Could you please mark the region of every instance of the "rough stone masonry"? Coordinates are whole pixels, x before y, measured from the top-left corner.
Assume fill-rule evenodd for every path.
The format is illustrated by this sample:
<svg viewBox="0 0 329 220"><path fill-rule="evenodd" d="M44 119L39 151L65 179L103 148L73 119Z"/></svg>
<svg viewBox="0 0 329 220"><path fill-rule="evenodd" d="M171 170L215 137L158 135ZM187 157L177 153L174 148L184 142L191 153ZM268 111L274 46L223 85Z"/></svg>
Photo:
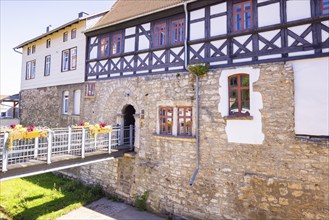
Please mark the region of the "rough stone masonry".
<svg viewBox="0 0 329 220"><path fill-rule="evenodd" d="M149 195L147 202L149 209L158 213L174 213L194 219L329 219L329 154L328 141L311 142L296 138L294 131L294 73L291 65L280 63L271 63L251 66L260 69L260 79L251 86L262 95L263 106L261 110L262 120L262 131L266 137L260 145L228 143L225 128L227 122L217 109L221 98L219 92L219 81L222 69L212 70L200 79L200 169L193 186L188 186L196 165L195 138L183 138L160 136L156 134L158 120L157 109L159 102L163 104L178 105L182 103L190 103L195 109L195 81L190 73L154 75L114 79L96 82L96 97L92 99L82 99L80 116L61 116L61 95L64 90L74 91L75 87L83 89L83 84L22 91L22 124L34 123L51 127L67 126L78 121L87 121L94 123L105 121L116 125L125 105L130 104L135 108L137 113L144 109L145 115L144 123L140 124L140 119L136 116L136 156L123 158L67 170L66 174L76 177L89 184L99 184L108 192L132 203L135 195L148 191Z"/></svg>

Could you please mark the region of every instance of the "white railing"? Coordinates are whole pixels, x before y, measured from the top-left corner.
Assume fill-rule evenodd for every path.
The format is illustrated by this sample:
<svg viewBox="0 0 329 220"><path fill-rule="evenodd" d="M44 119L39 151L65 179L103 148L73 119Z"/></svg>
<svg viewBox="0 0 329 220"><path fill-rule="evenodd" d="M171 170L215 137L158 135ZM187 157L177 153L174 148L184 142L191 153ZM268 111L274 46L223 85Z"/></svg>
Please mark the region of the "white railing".
<svg viewBox="0 0 329 220"><path fill-rule="evenodd" d="M134 127L131 125L126 127L118 126L113 127L112 132L106 133L99 133L96 135L92 135L87 128L59 128L49 129L48 136L38 138L14 140L10 151L8 148L8 141L9 133L0 133L0 169L4 172L12 168L17 168L21 165L27 166L42 163L46 163L48 164L63 160L73 159L79 157L84 158L90 155L93 155L101 153L111 153L117 150L133 148L134 134Z"/></svg>

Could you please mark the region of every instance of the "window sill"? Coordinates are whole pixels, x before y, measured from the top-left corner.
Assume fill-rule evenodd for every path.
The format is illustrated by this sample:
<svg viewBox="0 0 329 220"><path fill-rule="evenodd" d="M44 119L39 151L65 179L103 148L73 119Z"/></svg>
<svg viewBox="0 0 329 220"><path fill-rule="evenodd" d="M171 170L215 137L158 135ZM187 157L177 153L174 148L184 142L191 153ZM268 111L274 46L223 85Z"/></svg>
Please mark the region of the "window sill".
<svg viewBox="0 0 329 220"><path fill-rule="evenodd" d="M153 134L153 138L158 139L170 140L175 141L179 141L190 142L194 143L196 142L196 138L193 136L179 136L165 135Z"/></svg>
<svg viewBox="0 0 329 220"><path fill-rule="evenodd" d="M71 117L75 117L76 118L80 117L80 114L72 114Z"/></svg>
<svg viewBox="0 0 329 220"><path fill-rule="evenodd" d="M225 121L230 120L253 120L253 116L237 116L232 115L228 116L225 116L224 119Z"/></svg>

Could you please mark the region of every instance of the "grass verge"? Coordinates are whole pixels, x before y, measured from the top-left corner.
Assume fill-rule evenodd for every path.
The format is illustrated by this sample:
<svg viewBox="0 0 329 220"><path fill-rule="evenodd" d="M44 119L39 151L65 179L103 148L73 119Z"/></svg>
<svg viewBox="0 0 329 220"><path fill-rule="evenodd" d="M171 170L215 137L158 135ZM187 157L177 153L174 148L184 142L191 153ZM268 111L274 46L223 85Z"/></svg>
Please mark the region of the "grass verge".
<svg viewBox="0 0 329 220"><path fill-rule="evenodd" d="M0 182L0 210L6 215L15 220L17 219L21 220L26 219L55 219L67 213L72 210L92 202L102 197L103 193L100 187L88 187L77 181L62 178L50 173L45 174Z"/></svg>

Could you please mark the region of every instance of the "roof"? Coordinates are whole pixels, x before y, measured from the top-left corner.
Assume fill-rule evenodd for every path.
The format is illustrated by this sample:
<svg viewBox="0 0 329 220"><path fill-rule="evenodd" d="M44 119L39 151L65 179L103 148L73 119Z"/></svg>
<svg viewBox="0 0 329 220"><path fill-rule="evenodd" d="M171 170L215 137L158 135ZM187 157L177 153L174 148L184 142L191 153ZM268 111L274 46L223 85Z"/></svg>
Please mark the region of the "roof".
<svg viewBox="0 0 329 220"><path fill-rule="evenodd" d="M118 0L112 7L110 11L92 28L85 31L88 32L98 29L106 27L119 23L137 18L148 14L153 13L177 6L182 4L185 0Z"/></svg>
<svg viewBox="0 0 329 220"><path fill-rule="evenodd" d="M101 13L106 13L109 11L107 10L105 11L88 16L86 16L79 18L73 20L60 26L45 33L27 41L26 41L15 47L14 48L14 49L18 49L23 47L28 44L38 40L42 38L52 34L58 31L74 24L79 22L79 21L99 15L103 14Z"/></svg>
<svg viewBox="0 0 329 220"><path fill-rule="evenodd" d="M10 102L16 101L14 102L18 101L17 102L21 99L20 98L19 94L14 94L14 95L3 97L1 97L0 101L3 102L8 102L12 101Z"/></svg>

